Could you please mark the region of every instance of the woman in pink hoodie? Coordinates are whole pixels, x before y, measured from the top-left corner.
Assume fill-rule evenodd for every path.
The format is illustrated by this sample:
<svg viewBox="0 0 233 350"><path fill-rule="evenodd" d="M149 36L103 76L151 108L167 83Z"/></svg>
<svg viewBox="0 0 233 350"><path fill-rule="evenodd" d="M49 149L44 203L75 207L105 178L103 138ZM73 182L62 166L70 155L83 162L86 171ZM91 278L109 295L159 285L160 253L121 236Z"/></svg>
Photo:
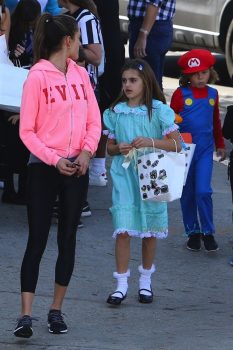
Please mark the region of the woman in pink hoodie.
<svg viewBox="0 0 233 350"><path fill-rule="evenodd" d="M67 332L67 327L62 316L61 309L64 297L73 271L75 256L76 231L88 185L88 168L90 160L96 150L101 132L100 112L86 70L75 63L78 58L79 44L79 34L74 18L64 15L60 15L53 17L49 14L43 14L40 19L35 30L34 41L34 64L30 71L24 86L20 116L20 137L31 153L29 161L28 204L29 237L21 269L22 314L14 331L15 336L27 338L32 335L32 304L38 278L40 261L46 246L50 228L53 204L58 194L59 200L59 213L57 238L58 246L58 257L56 262L54 296L48 315L48 325L50 333L62 334Z"/></svg>

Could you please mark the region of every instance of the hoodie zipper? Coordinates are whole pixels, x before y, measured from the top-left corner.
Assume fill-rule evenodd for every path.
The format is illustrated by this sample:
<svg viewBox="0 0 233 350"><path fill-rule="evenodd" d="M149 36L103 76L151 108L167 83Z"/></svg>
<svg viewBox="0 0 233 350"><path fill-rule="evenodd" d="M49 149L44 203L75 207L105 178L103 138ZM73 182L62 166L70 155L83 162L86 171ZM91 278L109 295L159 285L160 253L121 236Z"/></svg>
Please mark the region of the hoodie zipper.
<svg viewBox="0 0 233 350"><path fill-rule="evenodd" d="M69 86L67 79L66 73L67 74L66 72L65 75L64 73L66 83L69 93L70 99L72 103L71 108L71 126L70 137L69 141L68 150L67 158L69 158L70 150L71 146L71 142L73 133L73 101Z"/></svg>

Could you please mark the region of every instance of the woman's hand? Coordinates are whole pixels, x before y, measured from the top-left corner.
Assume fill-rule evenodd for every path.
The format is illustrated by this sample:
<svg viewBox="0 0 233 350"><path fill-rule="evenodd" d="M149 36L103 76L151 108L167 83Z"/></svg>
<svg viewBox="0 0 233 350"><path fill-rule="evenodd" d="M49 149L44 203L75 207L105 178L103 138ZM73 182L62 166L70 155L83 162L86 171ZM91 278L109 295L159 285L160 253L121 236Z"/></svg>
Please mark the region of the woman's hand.
<svg viewBox="0 0 233 350"><path fill-rule="evenodd" d="M12 115L12 116L8 118L8 122L10 122L14 125L16 125L16 124L19 120L19 116L20 118L19 114L15 114L17 115Z"/></svg>
<svg viewBox="0 0 233 350"><path fill-rule="evenodd" d="M25 51L25 47L24 47L19 44L17 44L15 51L14 49L14 54L16 58L20 57L24 52Z"/></svg>
<svg viewBox="0 0 233 350"><path fill-rule="evenodd" d="M72 165L74 164L73 163L67 159L63 158L60 158L60 159L56 165L56 167L61 174L63 175L70 176L74 175L77 171L76 167Z"/></svg>
<svg viewBox="0 0 233 350"><path fill-rule="evenodd" d="M89 151L83 150L75 160L73 163L74 168L75 166L77 176L80 176L85 175L89 166L90 160L92 155L91 154Z"/></svg>
<svg viewBox="0 0 233 350"><path fill-rule="evenodd" d="M132 146L138 149L138 148L149 147L153 147L153 145L152 138L144 137L138 137L134 139L131 144Z"/></svg>

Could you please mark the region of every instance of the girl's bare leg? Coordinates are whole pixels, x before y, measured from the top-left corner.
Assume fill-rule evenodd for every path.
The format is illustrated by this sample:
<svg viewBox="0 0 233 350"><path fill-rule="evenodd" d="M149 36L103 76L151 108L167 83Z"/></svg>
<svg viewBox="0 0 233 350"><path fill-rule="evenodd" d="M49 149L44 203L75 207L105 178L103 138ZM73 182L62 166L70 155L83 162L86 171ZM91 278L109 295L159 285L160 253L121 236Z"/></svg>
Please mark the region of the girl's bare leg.
<svg viewBox="0 0 233 350"><path fill-rule="evenodd" d="M128 269L130 254L130 238L127 232L124 232L124 233L117 235L116 240L115 250L116 266L117 272L113 272L113 276L117 281L117 287L114 293L110 294L107 300L108 303L111 304L116 305L120 305L122 300L123 300L126 295L128 288L128 278L130 274L130 272Z"/></svg>
<svg viewBox="0 0 233 350"><path fill-rule="evenodd" d="M117 235L116 240L115 250L116 264L116 268L118 273L121 274L127 272L129 263L130 255L130 237L126 231L125 233L124 233Z"/></svg>
<svg viewBox="0 0 233 350"><path fill-rule="evenodd" d="M144 269L150 270L153 264L155 256L156 242L156 238L154 237L150 237L148 238L143 238L142 241L142 264Z"/></svg>

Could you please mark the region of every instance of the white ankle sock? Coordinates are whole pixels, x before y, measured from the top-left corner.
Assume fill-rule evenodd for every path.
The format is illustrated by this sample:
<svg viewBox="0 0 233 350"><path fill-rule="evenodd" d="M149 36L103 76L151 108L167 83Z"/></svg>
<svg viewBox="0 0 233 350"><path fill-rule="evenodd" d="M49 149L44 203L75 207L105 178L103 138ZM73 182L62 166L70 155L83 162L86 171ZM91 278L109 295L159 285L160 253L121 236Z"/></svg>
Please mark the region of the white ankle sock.
<svg viewBox="0 0 233 350"><path fill-rule="evenodd" d="M128 271L125 273L120 274L116 272L113 273L113 277L117 279L117 286L116 291L112 294L113 296L122 298L122 294L125 296L127 292L128 286L128 280L127 282L129 275L130 277L130 270L126 270ZM117 293L117 291L121 292L121 293Z"/></svg>
<svg viewBox="0 0 233 350"><path fill-rule="evenodd" d="M144 269L142 265L141 264L138 268L139 274L140 272L139 285L139 290L144 289L151 290L151 276L156 270L156 268L154 264L153 264L151 268L152 269ZM151 293L146 291L147 290L143 290L139 293L145 295L151 295Z"/></svg>

